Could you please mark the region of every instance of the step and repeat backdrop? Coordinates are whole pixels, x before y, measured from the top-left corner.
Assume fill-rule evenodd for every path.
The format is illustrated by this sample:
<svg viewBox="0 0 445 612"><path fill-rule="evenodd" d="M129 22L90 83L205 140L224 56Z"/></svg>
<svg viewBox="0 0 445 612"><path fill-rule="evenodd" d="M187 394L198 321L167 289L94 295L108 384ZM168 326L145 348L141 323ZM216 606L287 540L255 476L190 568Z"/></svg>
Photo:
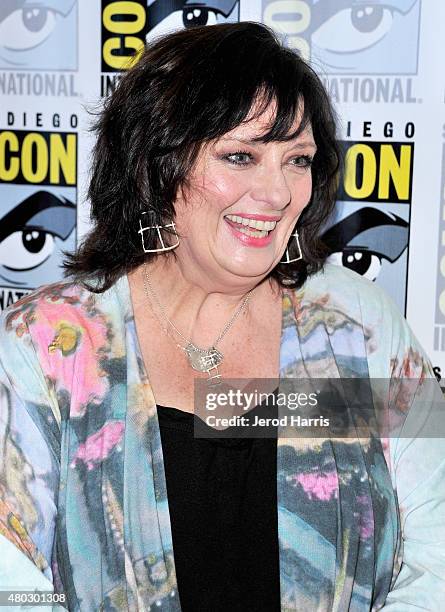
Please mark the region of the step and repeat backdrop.
<svg viewBox="0 0 445 612"><path fill-rule="evenodd" d="M0 2L0 310L40 285L61 279L62 250L72 250L88 229L89 210L85 195L92 138L89 129L102 100L114 90L123 72L136 61L145 41L173 29L244 20L261 21L279 32L286 44L312 63L327 87L339 115L339 135L345 155L345 169L340 181L336 214L324 233L334 263L351 269L384 287L405 315L432 359L437 377L445 376L445 72L441 60L444 56L445 40L441 32L445 17L445 3L426 0L210 0L201 2L174 0L9 0Z"/></svg>

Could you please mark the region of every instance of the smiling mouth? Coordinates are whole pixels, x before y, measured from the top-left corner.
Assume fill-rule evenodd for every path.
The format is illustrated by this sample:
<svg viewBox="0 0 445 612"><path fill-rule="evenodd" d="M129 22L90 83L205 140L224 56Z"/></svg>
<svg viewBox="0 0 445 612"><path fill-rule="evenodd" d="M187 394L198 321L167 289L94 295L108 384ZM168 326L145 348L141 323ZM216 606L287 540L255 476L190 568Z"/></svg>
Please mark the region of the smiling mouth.
<svg viewBox="0 0 445 612"><path fill-rule="evenodd" d="M275 229L278 221L266 221L237 216L238 215L227 215L223 218L227 221L240 232L248 236L258 238L264 238Z"/></svg>

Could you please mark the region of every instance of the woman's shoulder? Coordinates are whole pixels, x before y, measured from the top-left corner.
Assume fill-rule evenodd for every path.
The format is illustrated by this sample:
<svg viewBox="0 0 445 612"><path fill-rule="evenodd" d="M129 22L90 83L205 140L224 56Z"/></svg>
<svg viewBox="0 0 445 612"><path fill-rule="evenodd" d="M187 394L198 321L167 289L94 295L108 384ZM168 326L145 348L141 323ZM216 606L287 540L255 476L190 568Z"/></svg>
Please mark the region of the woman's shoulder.
<svg viewBox="0 0 445 612"><path fill-rule="evenodd" d="M98 317L110 315L123 305L118 298L117 286L122 283L122 279L118 280L111 288L104 292L98 294L94 289L98 281L94 279L88 285L68 280L43 285L29 293L13 304L7 307L0 315L0 334L7 334L14 331L16 335L21 336L32 327L35 328L44 321L55 325L70 321L89 327Z"/></svg>
<svg viewBox="0 0 445 612"><path fill-rule="evenodd" d="M76 304L80 305L85 300L88 290L79 283L66 280L42 285L26 294L22 298L10 305L1 313L0 317L6 328L10 327L20 313L33 313L37 310L41 309L45 310L47 309L56 310L67 303Z"/></svg>
<svg viewBox="0 0 445 612"><path fill-rule="evenodd" d="M22 367L27 360L37 359L48 373L52 370L51 363L57 361L58 356L69 357L90 347L96 350L105 345L109 347L111 337L119 336L119 329L123 324L126 314L126 309L117 288L123 282L120 278L110 289L102 293L96 293L90 288L79 283L67 280L41 286L7 308L0 315L0 360L5 364Z"/></svg>
<svg viewBox="0 0 445 612"><path fill-rule="evenodd" d="M307 309L316 308L327 316L341 315L366 327L378 325L391 326L404 326L406 322L400 310L389 295L380 286L355 272L340 266L326 263L321 270L308 278L302 287L295 291L295 298L301 306Z"/></svg>
<svg viewBox="0 0 445 612"><path fill-rule="evenodd" d="M337 265L326 263L319 272L309 277L302 289L304 299L315 299L323 295L332 303L342 304L349 309L361 308L363 312L372 311L376 306L398 310L390 296L378 284L347 268Z"/></svg>
<svg viewBox="0 0 445 612"><path fill-rule="evenodd" d="M388 371L400 371L409 364L412 372L421 372L428 368L428 375L433 376L429 360L401 311L389 295L377 284L352 271L336 265L326 264L322 270L308 279L301 289L296 292L295 297L299 302L300 311L309 319L316 313L318 320L323 321L334 345L336 334L344 341L347 335L351 336L359 330L365 346L369 369L377 377L385 377Z"/></svg>
<svg viewBox="0 0 445 612"><path fill-rule="evenodd" d="M68 309L72 314L76 311L80 311L83 305L88 299L82 286L72 282L64 281L43 285L29 293L13 304L7 307L0 315L0 358L6 361L13 358L16 348L21 352L34 347L33 343L38 341L40 326L56 319L62 320Z"/></svg>
<svg viewBox="0 0 445 612"><path fill-rule="evenodd" d="M53 395L57 396L59 405L68 394L74 397L74 413L80 414L91 397L102 395L107 384L106 366L125 354L125 331L126 312L121 292L115 289L124 281L120 280L108 290L99 294L80 284L66 281L42 286L6 309L0 316L0 383L2 370L5 385L12 384L22 398L34 403L55 404L54 409L58 410Z"/></svg>

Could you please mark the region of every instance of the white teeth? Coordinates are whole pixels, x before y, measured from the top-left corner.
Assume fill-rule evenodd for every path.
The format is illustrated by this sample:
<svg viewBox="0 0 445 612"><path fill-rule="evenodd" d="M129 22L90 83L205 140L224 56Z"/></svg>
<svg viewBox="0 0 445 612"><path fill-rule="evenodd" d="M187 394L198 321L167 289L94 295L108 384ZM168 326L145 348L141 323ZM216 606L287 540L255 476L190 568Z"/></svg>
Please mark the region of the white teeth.
<svg viewBox="0 0 445 612"><path fill-rule="evenodd" d="M259 238L263 238L267 236L268 235L268 231L264 231L243 227L238 229L238 231L247 235L248 236Z"/></svg>
<svg viewBox="0 0 445 612"><path fill-rule="evenodd" d="M267 221L251 219L242 217L235 215L227 215L226 217L230 220L241 225L255 229L260 231L264 231L268 232L273 230L278 222L274 221Z"/></svg>

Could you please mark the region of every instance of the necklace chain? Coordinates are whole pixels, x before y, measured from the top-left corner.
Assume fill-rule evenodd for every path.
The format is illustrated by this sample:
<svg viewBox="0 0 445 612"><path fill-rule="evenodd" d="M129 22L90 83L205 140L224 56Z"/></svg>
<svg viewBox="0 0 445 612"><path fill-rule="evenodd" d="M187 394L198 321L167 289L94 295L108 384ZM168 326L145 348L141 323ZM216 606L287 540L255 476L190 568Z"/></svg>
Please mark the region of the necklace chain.
<svg viewBox="0 0 445 612"><path fill-rule="evenodd" d="M173 322L169 319L163 306L160 302L158 297L151 283L146 265L144 262L144 286L146 294L148 298L152 297L160 311L163 317L166 321L185 342L187 346L191 346L195 351L203 355L208 354L209 349L202 349L194 344L191 340L186 338L180 331ZM217 344L221 341L234 323L237 318L241 313L247 304L254 289L251 289L244 298L241 304L226 324L213 344L211 348L216 348Z"/></svg>

